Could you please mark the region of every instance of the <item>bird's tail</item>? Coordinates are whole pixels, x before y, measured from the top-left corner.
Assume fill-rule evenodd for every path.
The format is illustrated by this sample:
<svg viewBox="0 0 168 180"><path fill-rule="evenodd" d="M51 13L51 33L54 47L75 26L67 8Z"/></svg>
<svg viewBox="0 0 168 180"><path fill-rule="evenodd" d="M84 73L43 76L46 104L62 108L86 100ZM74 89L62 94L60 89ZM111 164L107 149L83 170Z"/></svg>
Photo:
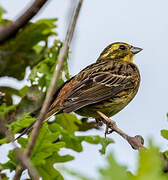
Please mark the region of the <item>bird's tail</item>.
<svg viewBox="0 0 168 180"><path fill-rule="evenodd" d="M21 132L19 136L14 139L14 141L15 141L21 137L26 134L29 134L33 129L33 127L36 121L35 121L31 124L25 129Z"/></svg>
<svg viewBox="0 0 168 180"><path fill-rule="evenodd" d="M16 137L14 141L15 141L21 137L26 134L28 134L33 130L34 126L34 124L35 124L37 120L36 120L32 123L25 129L20 133L18 137ZM52 109L51 111L47 112L47 113L43 121L43 123L49 119L52 115L55 115L59 113L58 111L53 113Z"/></svg>

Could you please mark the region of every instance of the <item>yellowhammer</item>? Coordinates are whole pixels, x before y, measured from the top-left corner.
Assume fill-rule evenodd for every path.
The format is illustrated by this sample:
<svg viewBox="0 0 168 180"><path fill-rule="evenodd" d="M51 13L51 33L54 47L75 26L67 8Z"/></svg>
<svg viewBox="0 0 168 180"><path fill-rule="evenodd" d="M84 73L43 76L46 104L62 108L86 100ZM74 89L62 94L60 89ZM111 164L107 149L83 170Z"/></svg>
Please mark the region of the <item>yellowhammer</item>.
<svg viewBox="0 0 168 180"><path fill-rule="evenodd" d="M76 75L67 81L62 85L58 88L54 96L48 111L46 115L46 119L52 115L64 112L67 113L75 112L83 116L96 118L97 120L101 118L97 111L101 112L107 116L110 117L114 115L120 111L133 99L137 92L139 87L140 80L140 76L139 71L137 67L133 62L133 56L141 51L143 49L121 42L113 43L106 47L100 55L96 62L88 66Z"/></svg>
<svg viewBox="0 0 168 180"><path fill-rule="evenodd" d="M90 117L99 118L97 111L100 111L110 118L112 116L121 110L133 99L137 92L139 87L140 80L140 76L139 71L137 67L133 62L133 56L142 50L141 48L134 47L128 44L120 42L116 42L106 47L100 55L96 62L88 66L76 75L69 80L64 83L56 92L50 107L46 116L46 118L54 114L57 114L62 112L69 113L73 111L83 116Z"/></svg>

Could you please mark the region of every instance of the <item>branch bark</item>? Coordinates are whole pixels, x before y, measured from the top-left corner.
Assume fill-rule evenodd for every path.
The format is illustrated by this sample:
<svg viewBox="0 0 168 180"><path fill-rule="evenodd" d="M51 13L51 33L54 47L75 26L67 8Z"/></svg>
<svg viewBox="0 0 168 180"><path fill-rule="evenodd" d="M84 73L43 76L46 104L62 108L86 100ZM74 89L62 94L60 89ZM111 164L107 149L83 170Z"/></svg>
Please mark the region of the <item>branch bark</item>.
<svg viewBox="0 0 168 180"><path fill-rule="evenodd" d="M6 126L5 120L3 120L0 116L0 130L4 135L12 144L15 149L14 148L16 155L16 156L19 162L23 167L28 169L32 178L35 180L38 180L39 178L39 176L36 170L31 164L29 160L20 149L14 141L14 138L12 134L8 129ZM19 179L17 178L17 176L15 180Z"/></svg>
<svg viewBox="0 0 168 180"><path fill-rule="evenodd" d="M58 80L60 72L61 72L64 60L66 56L69 46L70 43L74 32L74 30L80 10L83 0L80 0L77 7L75 11L75 15L74 15L73 19L68 28L67 34L65 40L61 49L60 52L58 59L58 64L55 69L53 77L50 85L45 99L39 115L35 124L32 132L32 136L29 143L27 148L25 152L26 155L29 156L30 156L32 150L39 133L41 125L44 119L51 101L54 93L55 91L56 84Z"/></svg>
<svg viewBox="0 0 168 180"><path fill-rule="evenodd" d="M26 156L29 157L33 149L33 147L39 134L42 123L44 119L49 106L52 99L53 95L55 91L56 84L58 80L60 73L62 69L64 60L66 56L70 43L72 39L78 16L83 2L83 0L79 0L77 7L75 10L74 16L73 14L68 28L66 36L58 58L58 63L55 69L52 80L50 85L45 99L39 115L34 125L33 132L32 130L32 135L26 150L25 153ZM15 177L17 175L21 175L21 173L23 170L23 168L19 167L18 168L16 171Z"/></svg>
<svg viewBox="0 0 168 180"><path fill-rule="evenodd" d="M133 149L139 150L143 150L147 149L143 146L144 142L144 139L141 137L143 136L137 135L134 137L132 137L128 135L120 129L117 127L116 122L110 119L105 115L102 112L98 111L96 112L103 118L106 125L105 137L106 135L107 134L111 134L109 133L115 132L117 133L125 139L126 139L129 144L130 144ZM108 131L109 127L111 130L112 131Z"/></svg>
<svg viewBox="0 0 168 180"><path fill-rule="evenodd" d="M15 36L17 32L27 24L38 12L47 1L48 0L34 0L34 4L33 2L32 5L17 19L13 22L9 23L1 28L0 29L0 43L2 43L14 36Z"/></svg>
<svg viewBox="0 0 168 180"><path fill-rule="evenodd" d="M6 94L0 91L0 106L5 100L4 99L5 95Z"/></svg>

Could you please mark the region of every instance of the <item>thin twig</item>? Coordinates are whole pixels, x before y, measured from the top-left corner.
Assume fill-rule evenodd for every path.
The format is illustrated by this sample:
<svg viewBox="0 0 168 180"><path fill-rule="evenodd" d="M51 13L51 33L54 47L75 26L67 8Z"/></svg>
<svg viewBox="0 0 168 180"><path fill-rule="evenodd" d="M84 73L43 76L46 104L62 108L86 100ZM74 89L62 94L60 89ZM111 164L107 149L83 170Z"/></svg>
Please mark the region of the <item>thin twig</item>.
<svg viewBox="0 0 168 180"><path fill-rule="evenodd" d="M19 180L22 174L22 173L24 170L23 166L18 166L18 167L14 176L12 180Z"/></svg>
<svg viewBox="0 0 168 180"><path fill-rule="evenodd" d="M51 101L54 93L55 92L56 84L58 80L63 64L65 58L69 47L70 42L71 42L76 24L83 1L84 0L79 0L77 7L75 10L75 12L70 24L69 25L65 39L58 58L58 63L55 69L53 77L50 85L45 99L39 115L34 125L33 132L32 130L32 135L26 150L25 153L25 155L29 157L33 149L33 147L39 134L42 123L45 118L45 116ZM16 174L22 174L19 172L23 170L19 167L16 171Z"/></svg>
<svg viewBox="0 0 168 180"><path fill-rule="evenodd" d="M4 96L5 98L5 93L4 93L0 91L0 106L4 101L5 103L5 99Z"/></svg>
<svg viewBox="0 0 168 180"><path fill-rule="evenodd" d="M12 134L8 129L6 126L5 121L6 120L2 120L1 116L0 118L0 130L5 136L8 140L9 141L11 142L14 148L16 155L17 158L19 162L23 167L28 169L31 176L34 180L38 180L39 178L39 176L36 170L31 164L29 160L20 149L14 141L14 138ZM19 179L20 178L16 178L15 180Z"/></svg>
<svg viewBox="0 0 168 180"><path fill-rule="evenodd" d="M29 8L17 19L13 22L9 23L6 25L0 28L0 43L2 43L14 36L15 36L16 33L29 22L29 20L33 18L38 12L47 1L48 0L35 0Z"/></svg>
<svg viewBox="0 0 168 180"><path fill-rule="evenodd" d="M117 127L116 122L110 119L105 115L102 112L98 111L97 112L105 121L106 126L106 130L105 135L110 133L115 132L117 133L125 139L126 139L129 144L130 144L133 149L139 150L146 149L143 145L144 141L142 137L143 136L137 135L134 137L128 136L127 134ZM111 131L108 131L108 128L111 128Z"/></svg>
<svg viewBox="0 0 168 180"><path fill-rule="evenodd" d="M83 0L80 0L78 5L75 11L75 14L73 18L72 23L70 23L65 40L61 49L60 52L58 59L58 64L55 69L53 77L50 85L45 99L41 110L33 129L32 134L32 136L30 140L27 148L25 152L26 155L29 156L30 156L32 150L38 135L40 130L41 125L44 119L51 101L56 88L56 84L58 80L63 64L65 58L74 32L74 30L79 13L82 3Z"/></svg>

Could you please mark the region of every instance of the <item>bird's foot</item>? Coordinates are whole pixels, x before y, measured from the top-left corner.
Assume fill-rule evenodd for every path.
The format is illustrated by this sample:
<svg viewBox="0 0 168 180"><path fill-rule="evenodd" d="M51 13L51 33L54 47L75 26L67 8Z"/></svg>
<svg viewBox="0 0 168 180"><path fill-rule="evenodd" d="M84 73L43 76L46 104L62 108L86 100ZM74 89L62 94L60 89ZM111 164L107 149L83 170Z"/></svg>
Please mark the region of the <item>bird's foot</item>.
<svg viewBox="0 0 168 180"><path fill-rule="evenodd" d="M116 125L115 121L108 119L110 120L105 120L102 118L95 118L96 122L98 126L102 126L104 122L106 124L105 137L105 139L107 134L111 134L114 130L113 129L113 125ZM110 131L109 129L110 127Z"/></svg>
<svg viewBox="0 0 168 180"><path fill-rule="evenodd" d="M107 134L112 134L110 133L114 132L115 126L116 126L116 122L112 120L109 119L108 122L106 119L106 124L105 137L105 139ZM110 127L110 131L109 129Z"/></svg>
<svg viewBox="0 0 168 180"><path fill-rule="evenodd" d="M142 145L144 144L144 140L142 136L138 135L137 135L134 137L132 137L128 135L120 129L117 127L116 122L108 118L106 115L99 111L96 112L105 120L102 121L106 124L105 137L106 139L106 135L112 133L114 131L124 138L129 143L133 149L142 150L146 150L146 148ZM111 129L109 132L109 128Z"/></svg>
<svg viewBox="0 0 168 180"><path fill-rule="evenodd" d="M98 127L102 126L103 124L102 120L99 118L95 118L95 120L97 124Z"/></svg>

